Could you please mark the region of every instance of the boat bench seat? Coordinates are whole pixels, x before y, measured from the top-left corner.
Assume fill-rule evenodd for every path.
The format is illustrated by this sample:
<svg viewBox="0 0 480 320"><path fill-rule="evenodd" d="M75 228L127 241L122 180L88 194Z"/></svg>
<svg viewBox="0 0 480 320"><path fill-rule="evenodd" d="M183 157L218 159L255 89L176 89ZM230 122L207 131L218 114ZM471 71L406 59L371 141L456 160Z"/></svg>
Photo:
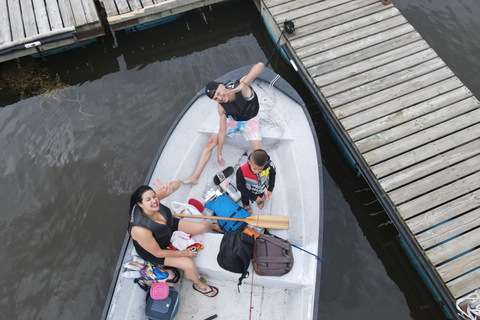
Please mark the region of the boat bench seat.
<svg viewBox="0 0 480 320"><path fill-rule="evenodd" d="M261 127L262 140L262 144L268 145L274 143L279 139L283 141L285 140L292 141L294 137L290 137L286 135L282 136L281 135L277 130L272 130L271 128L267 128ZM214 132L213 128L206 129L203 127L198 130L198 132L206 135L209 136ZM242 142L241 140L245 141L245 145L249 145L247 140L246 142L245 140L240 132L238 132L234 135L233 139L239 139L238 142ZM228 139L232 139L229 136Z"/></svg>
<svg viewBox="0 0 480 320"><path fill-rule="evenodd" d="M196 264L200 275L208 279L225 280L234 282L236 284L240 276L240 274L227 271L219 266L217 262L217 257L221 240L224 235L214 232L204 233L204 239L201 241L205 248L201 250L199 255L194 258ZM301 265L304 258L299 256L299 252L293 251L294 257L294 266L290 272L283 276L278 277L254 275L254 281L255 285L261 285L290 288L295 287L301 287L308 278L305 274L304 268ZM251 282L252 272L252 264L250 262L249 271L250 276L244 280L244 285Z"/></svg>

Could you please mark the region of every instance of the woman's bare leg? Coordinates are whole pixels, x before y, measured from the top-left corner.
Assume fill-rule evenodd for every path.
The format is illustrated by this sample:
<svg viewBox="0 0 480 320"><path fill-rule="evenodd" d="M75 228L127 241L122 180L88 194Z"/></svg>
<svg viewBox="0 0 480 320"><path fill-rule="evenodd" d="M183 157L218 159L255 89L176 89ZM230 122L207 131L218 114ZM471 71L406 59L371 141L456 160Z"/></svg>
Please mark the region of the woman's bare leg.
<svg viewBox="0 0 480 320"><path fill-rule="evenodd" d="M218 224L214 224L207 221L199 221L199 222L182 219L179 222L178 230L193 235L204 233L209 231L212 230L223 233L223 232Z"/></svg>
<svg viewBox="0 0 480 320"><path fill-rule="evenodd" d="M201 281L198 274L198 270L194 262L191 258L187 257L166 257L165 260L165 265L175 267L184 270L185 277L193 282L196 289L200 291L205 293L211 291L211 292L205 295L209 296L213 296L218 292L212 287L202 282Z"/></svg>

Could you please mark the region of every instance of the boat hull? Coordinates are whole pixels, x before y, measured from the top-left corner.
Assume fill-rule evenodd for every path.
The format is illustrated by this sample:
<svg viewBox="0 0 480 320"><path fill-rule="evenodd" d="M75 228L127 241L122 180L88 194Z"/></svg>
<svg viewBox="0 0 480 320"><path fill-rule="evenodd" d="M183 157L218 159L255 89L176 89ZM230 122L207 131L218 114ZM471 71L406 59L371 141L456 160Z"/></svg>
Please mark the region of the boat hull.
<svg viewBox="0 0 480 320"><path fill-rule="evenodd" d="M255 205L251 206L255 214L268 214L289 216L290 226L288 230L268 230L273 233L308 251L321 256L323 225L323 199L322 166L319 146L313 125L303 102L293 88L281 78L269 86L277 74L266 68L252 85L259 98L262 136L262 148L268 152L277 169L277 178L272 200L261 210ZM281 277L258 276L249 268L250 275L237 290L238 275L227 271L218 266L216 258L222 234L211 232L205 234L202 243L205 247L195 259L200 275L219 289L219 294L213 299L202 295L192 289L192 282L184 278L175 286L180 293L180 307L176 319L205 319L215 314L221 319L249 319L250 315L252 319L316 319L315 305L319 298L320 262L311 255L294 248L294 267L288 274ZM192 174L204 145L218 124L218 115L216 111L216 103L204 95L202 89L189 103L172 126L159 151L145 183L152 185L156 178L167 182ZM144 319L145 294L132 280L118 277L104 313L105 319ZM216 157L211 157L197 185L182 185L179 190L161 202L168 206L174 201L185 203L191 198L202 200L213 183L214 174L224 169L216 161ZM238 132L233 138L227 137L223 151L223 156L227 164L236 167L245 163L251 150L250 144ZM249 72L251 65L225 75L216 81L236 80ZM119 266L132 259L132 243L127 237Z"/></svg>

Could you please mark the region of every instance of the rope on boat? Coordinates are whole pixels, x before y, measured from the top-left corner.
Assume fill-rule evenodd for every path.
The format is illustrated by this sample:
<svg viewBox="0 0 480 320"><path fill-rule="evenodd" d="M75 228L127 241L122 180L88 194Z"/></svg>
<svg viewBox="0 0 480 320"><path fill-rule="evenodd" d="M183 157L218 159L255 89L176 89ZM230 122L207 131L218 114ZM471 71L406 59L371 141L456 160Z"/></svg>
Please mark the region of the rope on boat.
<svg viewBox="0 0 480 320"><path fill-rule="evenodd" d="M463 298L457 300L456 305L457 309L460 311L460 315L465 319L475 320L479 320L480 318L480 287L473 292L467 296ZM466 307L466 313L460 306L460 305L463 301L467 302Z"/></svg>
<svg viewBox="0 0 480 320"><path fill-rule="evenodd" d="M263 114L260 118L260 122L261 126L269 126L276 129L279 134L275 141L267 148L263 149L268 152L276 149L282 140L285 134L285 125L281 118L274 113L274 109L277 101L275 93L273 88L277 80L280 79L280 75L277 74L274 79L270 82L268 90L263 90L265 94L269 99L264 99L261 108ZM261 90L263 88L260 86Z"/></svg>

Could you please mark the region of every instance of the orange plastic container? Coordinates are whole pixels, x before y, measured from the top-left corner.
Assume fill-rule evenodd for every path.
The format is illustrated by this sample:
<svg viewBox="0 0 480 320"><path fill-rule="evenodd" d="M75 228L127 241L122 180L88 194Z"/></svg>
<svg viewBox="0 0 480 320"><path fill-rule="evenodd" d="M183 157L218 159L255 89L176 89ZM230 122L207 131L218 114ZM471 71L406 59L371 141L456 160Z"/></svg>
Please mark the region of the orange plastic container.
<svg viewBox="0 0 480 320"><path fill-rule="evenodd" d="M244 233L248 234L246 235L254 236L255 239L260 235L255 231L252 229L247 227L244 231Z"/></svg>

